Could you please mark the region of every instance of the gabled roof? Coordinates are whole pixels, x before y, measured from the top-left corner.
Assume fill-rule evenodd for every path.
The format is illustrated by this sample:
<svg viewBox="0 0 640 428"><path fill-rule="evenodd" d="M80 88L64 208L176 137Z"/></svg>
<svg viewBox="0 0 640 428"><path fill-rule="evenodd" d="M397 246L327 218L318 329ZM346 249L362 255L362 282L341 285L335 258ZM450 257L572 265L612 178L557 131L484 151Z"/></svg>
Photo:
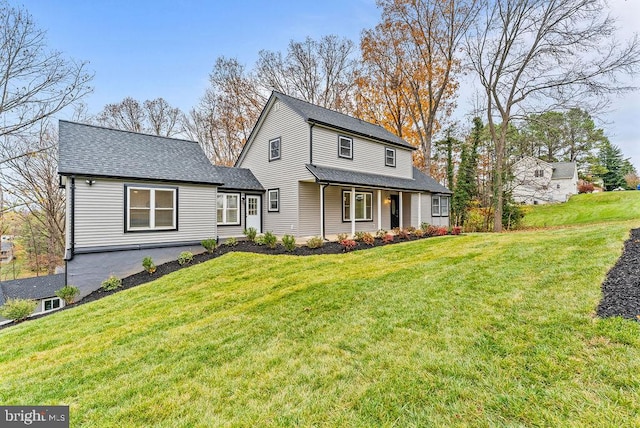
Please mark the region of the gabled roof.
<svg viewBox="0 0 640 428"><path fill-rule="evenodd" d="M264 188L249 169L244 168L217 166L216 167L217 172L224 185L218 188L220 191L229 190L264 191Z"/></svg>
<svg viewBox="0 0 640 428"><path fill-rule="evenodd" d="M12 280L0 283L0 305L5 300L10 298L17 299L41 299L55 297L55 292L65 286L65 281L64 274L52 275Z"/></svg>
<svg viewBox="0 0 640 428"><path fill-rule="evenodd" d="M214 167L196 142L168 138L65 121L59 121L59 159L58 172L62 175L80 175L117 178L142 179L217 185L222 183Z"/></svg>
<svg viewBox="0 0 640 428"><path fill-rule="evenodd" d="M553 168L552 179L569 179L573 178L575 173L577 169L577 164L574 162L555 162L551 164Z"/></svg>
<svg viewBox="0 0 640 428"><path fill-rule="evenodd" d="M450 190L440 184L432 178L423 173L417 168L413 167L413 179L403 178L384 175L359 172L336 168L307 164L306 167L314 176L317 182L330 184L345 185L363 186L393 190L406 191L421 191L433 193L452 194Z"/></svg>
<svg viewBox="0 0 640 428"><path fill-rule="evenodd" d="M315 105L310 103L284 94L273 90L272 96L280 100L303 117L306 121L323 125L378 140L390 144L413 150L416 149L399 137L380 126L339 112Z"/></svg>

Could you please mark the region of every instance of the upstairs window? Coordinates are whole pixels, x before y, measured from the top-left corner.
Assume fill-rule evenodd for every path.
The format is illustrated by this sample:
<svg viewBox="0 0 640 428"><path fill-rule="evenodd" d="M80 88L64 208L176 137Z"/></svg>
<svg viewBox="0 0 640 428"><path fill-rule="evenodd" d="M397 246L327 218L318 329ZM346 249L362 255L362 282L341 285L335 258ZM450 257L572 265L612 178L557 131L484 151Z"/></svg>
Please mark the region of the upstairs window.
<svg viewBox="0 0 640 428"><path fill-rule="evenodd" d="M269 160L271 161L275 160L280 159L281 155L281 142L280 138L276 138L269 141Z"/></svg>
<svg viewBox="0 0 640 428"><path fill-rule="evenodd" d="M386 166L395 167L396 165L396 150L391 148L385 148L385 164Z"/></svg>
<svg viewBox="0 0 640 428"><path fill-rule="evenodd" d="M127 208L126 231L173 230L177 229L177 188L160 188L138 187L126 186Z"/></svg>
<svg viewBox="0 0 640 428"><path fill-rule="evenodd" d="M446 196L438 196L434 195L432 198L432 216L437 217L445 217L449 216L449 198Z"/></svg>
<svg viewBox="0 0 640 428"><path fill-rule="evenodd" d="M339 136L338 141L338 155L340 158L353 159L353 142L352 138L347 137L343 136Z"/></svg>
<svg viewBox="0 0 640 428"><path fill-rule="evenodd" d="M544 170L542 169L537 169L534 171L534 175L536 178L540 177L544 177Z"/></svg>

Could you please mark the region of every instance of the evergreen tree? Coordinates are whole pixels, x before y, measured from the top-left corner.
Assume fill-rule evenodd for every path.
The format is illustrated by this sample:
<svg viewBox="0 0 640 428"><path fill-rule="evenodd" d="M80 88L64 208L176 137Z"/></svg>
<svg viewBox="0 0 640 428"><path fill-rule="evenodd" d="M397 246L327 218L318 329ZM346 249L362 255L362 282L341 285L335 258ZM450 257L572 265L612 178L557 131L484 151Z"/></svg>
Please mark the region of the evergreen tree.
<svg viewBox="0 0 640 428"><path fill-rule="evenodd" d="M633 168L633 167L628 160L623 158L622 152L620 148L606 140L600 146L598 158L599 166L599 177L603 180L603 184L606 190L610 191L616 188L626 186L625 175L629 172L629 168Z"/></svg>
<svg viewBox="0 0 640 428"><path fill-rule="evenodd" d="M473 128L469 139L466 143L462 145L461 159L454 194L452 200L452 214L456 225L463 226L468 218L468 212L471 202L478 192L476 177L478 164L478 148L482 140L482 134L484 126L479 116L473 119Z"/></svg>

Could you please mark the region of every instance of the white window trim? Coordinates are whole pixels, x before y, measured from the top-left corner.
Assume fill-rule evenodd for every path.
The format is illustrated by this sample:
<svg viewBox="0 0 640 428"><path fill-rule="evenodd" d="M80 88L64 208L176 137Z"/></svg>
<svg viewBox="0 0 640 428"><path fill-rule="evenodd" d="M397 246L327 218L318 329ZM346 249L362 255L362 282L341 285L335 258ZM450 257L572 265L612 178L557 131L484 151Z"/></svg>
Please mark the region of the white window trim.
<svg viewBox="0 0 640 428"><path fill-rule="evenodd" d="M449 217L450 209L450 201L448 196L443 196L437 195L432 197L432 217ZM443 200L446 200L446 213L443 213L443 203L442 205ZM435 209L434 202L438 200L437 210Z"/></svg>
<svg viewBox="0 0 640 428"><path fill-rule="evenodd" d="M396 150L392 148L386 147L385 148L385 166L394 167L396 167ZM389 152L393 153L393 162L391 163L388 162L389 157L388 154Z"/></svg>
<svg viewBox="0 0 640 428"><path fill-rule="evenodd" d="M353 139L349 137L340 135L338 137L338 156L339 158L348 159L353 159ZM349 155L343 155L342 152L342 142L346 140L349 144Z"/></svg>
<svg viewBox="0 0 640 428"><path fill-rule="evenodd" d="M52 298L43 299L42 302L42 312L50 312L58 310L63 308L64 307L64 303L62 299L58 297L54 297ZM59 307L47 310L45 310L45 302L50 301L55 301L55 300L59 301Z"/></svg>
<svg viewBox="0 0 640 428"><path fill-rule="evenodd" d="M365 204L365 218L358 218L356 217L355 221L358 222L373 221L373 192L355 191L355 199L357 200L358 195L369 195L371 199L371 203L369 212L367 213L366 207L366 201ZM342 222L350 222L352 219L345 217L345 207L344 203L345 199L345 195L349 195L350 198L351 190L343 190L342 201ZM368 218L367 214L369 214Z"/></svg>
<svg viewBox="0 0 640 428"><path fill-rule="evenodd" d="M281 138L279 137L269 140L269 161L277 160L281 158ZM272 143L276 142L277 140L278 144L278 153L276 157L272 156Z"/></svg>
<svg viewBox="0 0 640 428"><path fill-rule="evenodd" d="M268 211L271 212L279 212L280 205L279 202L279 188L275 189L269 189L267 192L268 198ZM272 208L272 193L275 193L276 197L275 196L276 208Z"/></svg>
<svg viewBox="0 0 640 428"><path fill-rule="evenodd" d="M216 221L218 225L241 225L240 210L240 205L241 201L239 193L218 193L217 198L223 197L223 205L222 209L223 221ZM228 201L230 196L235 196L237 200L236 206L235 210L237 211L237 222L231 222L227 221L227 214L229 210L232 210L232 208L228 208ZM217 220L218 208L216 200L216 220Z"/></svg>
<svg viewBox="0 0 640 428"><path fill-rule="evenodd" d="M162 187L134 186L126 185L126 232L149 231L172 231L177 230L177 211L178 207L177 194L177 188L173 187ZM131 227L131 199L130 195L132 190L141 190L150 191L149 223L149 227ZM172 226L155 227L155 191L171 191L173 195L173 207ZM163 211L167 209L159 209Z"/></svg>

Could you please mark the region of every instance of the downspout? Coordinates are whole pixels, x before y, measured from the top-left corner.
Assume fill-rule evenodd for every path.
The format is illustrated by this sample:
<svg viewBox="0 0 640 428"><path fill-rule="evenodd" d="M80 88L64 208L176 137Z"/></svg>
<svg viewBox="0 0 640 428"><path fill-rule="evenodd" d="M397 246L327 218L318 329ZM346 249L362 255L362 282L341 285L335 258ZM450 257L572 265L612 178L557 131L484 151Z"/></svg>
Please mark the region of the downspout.
<svg viewBox="0 0 640 428"><path fill-rule="evenodd" d="M309 164L313 164L313 128L315 125L315 123L311 122L313 123L310 123L309 144L310 155L309 158Z"/></svg>
<svg viewBox="0 0 640 428"><path fill-rule="evenodd" d="M68 262L73 260L75 251L75 188L76 190L75 181L75 175L71 175L70 194L70 225L68 225L70 228L70 243L69 254L65 256L65 285L68 285Z"/></svg>

